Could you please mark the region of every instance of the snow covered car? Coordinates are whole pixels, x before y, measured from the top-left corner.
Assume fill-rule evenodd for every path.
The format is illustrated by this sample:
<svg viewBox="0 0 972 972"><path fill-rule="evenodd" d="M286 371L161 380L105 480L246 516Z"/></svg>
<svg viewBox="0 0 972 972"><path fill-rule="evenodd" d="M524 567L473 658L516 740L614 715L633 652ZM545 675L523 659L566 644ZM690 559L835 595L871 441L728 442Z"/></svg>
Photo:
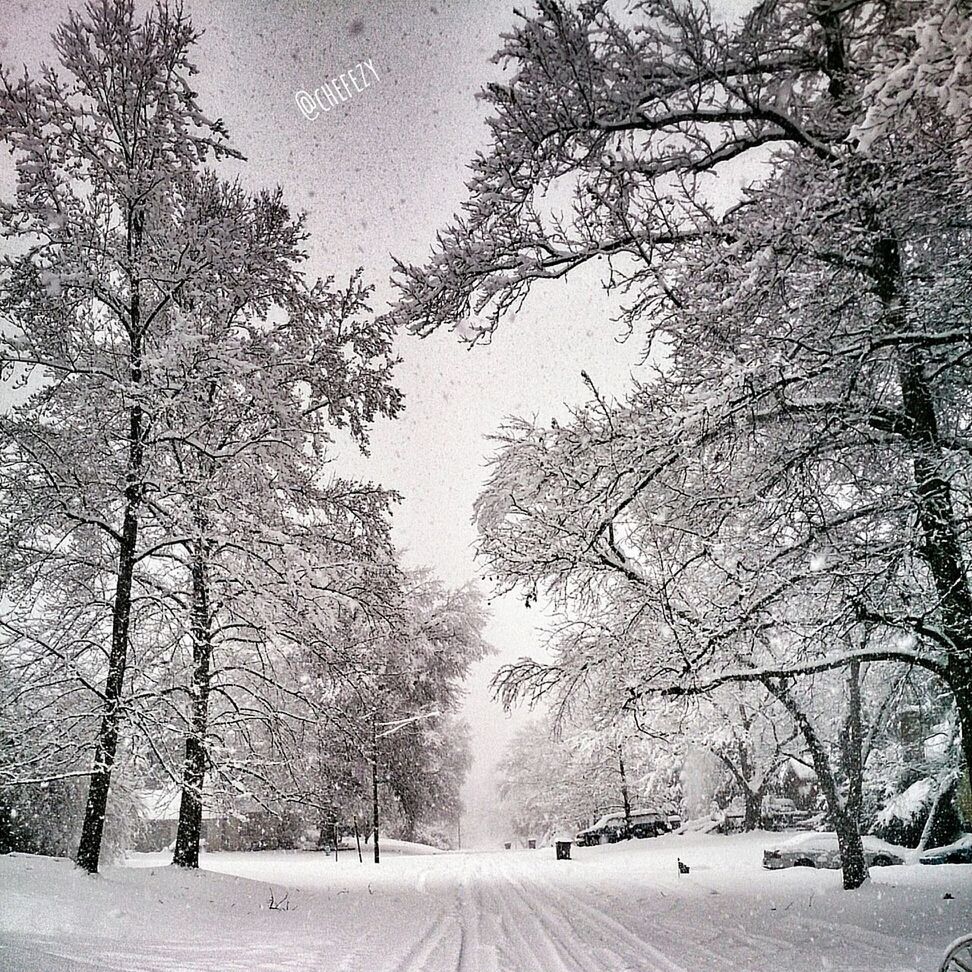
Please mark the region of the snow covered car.
<svg viewBox="0 0 972 972"><path fill-rule="evenodd" d="M575 836L575 841L578 846L592 846L605 843L612 843L620 840L623 829L623 814L609 813L598 819L593 825L578 832Z"/></svg>
<svg viewBox="0 0 972 972"><path fill-rule="evenodd" d="M921 864L935 865L940 864L972 864L972 835L966 835L949 845L929 850L921 855L919 859Z"/></svg>
<svg viewBox="0 0 972 972"><path fill-rule="evenodd" d="M778 869L792 867L804 867L838 869L841 865L837 836L832 832L815 832L800 835L774 847L763 850L763 868ZM865 857L869 867L890 866L904 864L904 859L895 846L870 836L863 836Z"/></svg>
<svg viewBox="0 0 972 972"><path fill-rule="evenodd" d="M792 800L786 798L768 797L762 802L759 827L764 830L779 831L804 828L811 816L809 812L798 810ZM735 800L720 812L722 819L718 827L719 832L727 834L743 832L746 828L746 810L743 802Z"/></svg>
<svg viewBox="0 0 972 972"><path fill-rule="evenodd" d="M574 841L580 846L589 846L620 841L624 838L626 826L625 814L621 811L603 815L595 824L577 833ZM647 809L631 810L631 837L640 838L653 837L677 828L680 824L679 819L670 815Z"/></svg>

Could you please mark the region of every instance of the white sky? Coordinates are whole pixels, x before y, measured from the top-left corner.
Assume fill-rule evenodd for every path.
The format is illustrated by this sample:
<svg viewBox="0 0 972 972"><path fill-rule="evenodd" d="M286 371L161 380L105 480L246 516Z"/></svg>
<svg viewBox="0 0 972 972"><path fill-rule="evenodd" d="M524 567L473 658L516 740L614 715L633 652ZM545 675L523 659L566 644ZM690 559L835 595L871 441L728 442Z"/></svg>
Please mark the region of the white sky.
<svg viewBox="0 0 972 972"><path fill-rule="evenodd" d="M292 208L306 210L312 239L310 273L343 276L360 264L377 287L376 309L383 310L389 297L390 254L418 263L465 196L466 163L486 144L485 108L474 96L484 83L499 76L499 68L487 62L514 21L512 0L380 0L370 3L329 0L187 0L195 26L206 30L196 55L202 109L225 120L235 143L249 158L243 176L252 187L280 183ZM449 333L400 340L401 365L396 378L407 395L404 417L373 430L371 459L353 461L347 472L375 480L405 495L394 516L394 534L408 565L429 565L451 585L478 577L473 555L472 504L482 483L488 436L508 414L564 417L564 405L587 398L579 372L585 368L604 395L621 394L638 362L641 346L616 342L611 309L595 279L576 278L539 289L516 319L502 328L490 347L468 351ZM485 685L498 662L537 650L536 613L509 597L494 601L487 635L499 653L477 668L471 681L467 713L475 735L476 761L467 787L464 844L503 838L491 769L518 719L509 720L490 699ZM52 58L48 35L70 4L64 0L0 1L0 59L8 67ZM381 80L314 121L303 118L293 98L299 89L309 90L369 58Z"/></svg>

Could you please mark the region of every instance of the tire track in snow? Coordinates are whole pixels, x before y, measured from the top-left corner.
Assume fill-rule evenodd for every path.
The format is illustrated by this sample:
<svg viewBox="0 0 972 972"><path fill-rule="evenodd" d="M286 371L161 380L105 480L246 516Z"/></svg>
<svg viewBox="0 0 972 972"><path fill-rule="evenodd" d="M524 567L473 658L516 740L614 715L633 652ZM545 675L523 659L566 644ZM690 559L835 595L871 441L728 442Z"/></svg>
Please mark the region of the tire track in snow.
<svg viewBox="0 0 972 972"><path fill-rule="evenodd" d="M585 919L600 925L606 933L619 928L624 930L624 939L633 950L639 941L646 956L650 956L656 964L649 966L635 962L633 958L629 958L630 965L626 968L664 972L684 972L688 969L713 969L726 968L727 946L726 930L722 927L715 931L718 947L714 947L700 938L698 925L688 928L684 920L681 924L669 922L666 914L649 912L650 924L645 924L643 915L638 915L640 928L637 932L603 909L583 900L575 894L559 892L561 896L571 902L571 906L583 912ZM747 947L751 944L748 934L741 939ZM784 959L778 969L790 969ZM733 961L738 960L739 952L733 951ZM678 961L674 960L673 955L678 955ZM749 966L731 966L742 968Z"/></svg>
<svg viewBox="0 0 972 972"><path fill-rule="evenodd" d="M469 870L459 876L455 889L454 908L450 911L444 912L435 920L431 929L419 938L393 967L398 972L442 972L453 967L458 972L502 972L496 962L495 938L489 934L487 923L490 917L483 891L484 883L479 862L470 862ZM543 966L535 966L538 972Z"/></svg>
<svg viewBox="0 0 972 972"><path fill-rule="evenodd" d="M451 910L442 907L439 914L433 918L431 925L394 965L395 972L440 972L460 960L463 949L462 899L464 894L463 880L461 878L456 887L454 904ZM427 888L431 875L430 868L420 872L416 882L416 890L430 900L435 896Z"/></svg>
<svg viewBox="0 0 972 972"><path fill-rule="evenodd" d="M481 864L477 862L473 873L465 876L460 883L458 891L459 920L461 936L459 953L456 966L457 972L501 972L497 963L496 948L495 943L486 940L483 933L486 928L487 916L483 891L484 885Z"/></svg>
<svg viewBox="0 0 972 972"><path fill-rule="evenodd" d="M497 936L498 948L508 957L508 969L539 970L554 972L603 972L603 968L597 968L583 963L580 958L582 951L571 951L568 943L572 936L569 927L565 927L563 916L551 916L549 909L538 907L536 902L527 900L510 881L504 882L505 886L501 891L495 880L489 888L489 907L498 917L502 937ZM532 938L529 931L533 925L540 934Z"/></svg>
<svg viewBox="0 0 972 972"><path fill-rule="evenodd" d="M395 967L398 972L419 972L437 970L448 967L451 957L461 950L461 931L458 927L455 915L446 914L435 920L432 928L413 944L402 958L398 960Z"/></svg>
<svg viewBox="0 0 972 972"><path fill-rule="evenodd" d="M24 935L22 941L7 940L0 945L0 971L5 972L116 972L211 972L215 969L219 972L302 972L319 967L318 951L297 947L282 954L279 946L209 946L204 943L159 943L134 942L122 947L114 940L71 937L63 940Z"/></svg>
<svg viewBox="0 0 972 972"><path fill-rule="evenodd" d="M682 966L675 964L653 946L628 932L624 927L606 920L596 908L580 913L579 902L570 897L558 894L552 886L540 881L525 882L523 877L509 867L511 863L494 858L491 879L483 884L489 891L487 906L499 916L503 935L499 949L508 960L503 969L519 972L620 972L685 972ZM646 967L646 958L654 958L655 964Z"/></svg>
<svg viewBox="0 0 972 972"><path fill-rule="evenodd" d="M651 943L610 914L612 910L625 914L616 896L607 897L608 907L592 904L577 888L563 889L532 874L518 879L534 893L558 900L564 909L575 914L580 924L609 933L613 930L633 949L640 940L645 953L640 965L629 958L629 968L653 971L721 967L729 953L738 960L745 956L762 967L766 955L776 953L779 969L821 968L818 960L812 959L812 965L803 965L799 943L815 942L826 949L824 961L850 972L882 967L888 956L899 950L901 943L881 932L838 921L821 920L809 915L790 915L787 922L790 932L786 937L766 933L771 929L758 929L748 920L743 934L739 924L726 914L721 922L713 925L708 941L700 937L697 916L670 911L653 914L650 930ZM650 956L663 962L661 966L646 966L643 961ZM677 954L682 965L667 956ZM740 916L741 922L752 916Z"/></svg>
<svg viewBox="0 0 972 972"><path fill-rule="evenodd" d="M520 885L521 891L530 900L558 901L560 910L571 917L573 926L584 925L603 941L622 943L625 947L625 953L615 953L626 964L626 968L640 972L688 972L687 968L673 959L654 944L646 940L604 910L589 903L578 892L568 892L555 887L553 883L532 876L519 878L511 883ZM713 951L708 953L712 958L721 959L718 953Z"/></svg>
<svg viewBox="0 0 972 972"><path fill-rule="evenodd" d="M740 912L738 903L730 900L730 910L707 915L704 919L710 926L709 933L703 937L700 922L704 916L670 909L653 914L651 933L657 945L679 951L682 961L708 961L731 953L736 961L749 961L763 969L767 956L773 955L780 969L812 969L816 972L821 966L819 960L806 957L807 943L815 942L827 949L823 961L848 972L884 968L889 956L901 953L902 941L876 929L871 929L834 917L823 919L803 908L790 911L789 906L755 912L750 908ZM611 895L612 906L623 913L626 909L624 899ZM915 955L921 955L922 945L916 941L907 943ZM768 900L761 908L771 907Z"/></svg>
<svg viewBox="0 0 972 972"><path fill-rule="evenodd" d="M634 899L629 895L618 894L606 889L597 889L597 905L583 900L581 892L551 886L551 892L577 905L586 904L588 914L596 913L609 922L619 923L633 936L664 956L668 962L675 962L670 956L678 955L679 962L675 968L720 968L728 953L727 946L731 946L733 958L749 953L754 960L762 954L752 946L759 944L767 945L766 952L775 952L779 957L779 969L792 968L784 954L795 948L794 941L760 937L748 927L743 934L734 922L713 925L709 939L700 936L701 928L695 918L687 914L675 898L666 906L646 904L643 897ZM650 917L650 926L646 927L645 916ZM645 937L645 931L650 935L650 944ZM705 921L712 922L711 915Z"/></svg>

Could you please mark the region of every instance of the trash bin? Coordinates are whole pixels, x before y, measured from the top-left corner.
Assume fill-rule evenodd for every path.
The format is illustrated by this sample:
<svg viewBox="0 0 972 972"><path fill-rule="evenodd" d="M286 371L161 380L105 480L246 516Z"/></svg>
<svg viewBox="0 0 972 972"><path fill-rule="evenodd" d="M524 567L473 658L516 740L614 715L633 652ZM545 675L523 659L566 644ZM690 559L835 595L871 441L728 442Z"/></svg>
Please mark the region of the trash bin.
<svg viewBox="0 0 972 972"><path fill-rule="evenodd" d="M504 847L506 850L510 850L512 846L512 842L508 841L504 843Z"/></svg>
<svg viewBox="0 0 972 972"><path fill-rule="evenodd" d="M556 850L556 860L571 860L571 849L572 841L568 840L558 840L555 842Z"/></svg>
<svg viewBox="0 0 972 972"><path fill-rule="evenodd" d="M529 849L536 849L537 843L536 838L529 838L527 844Z"/></svg>

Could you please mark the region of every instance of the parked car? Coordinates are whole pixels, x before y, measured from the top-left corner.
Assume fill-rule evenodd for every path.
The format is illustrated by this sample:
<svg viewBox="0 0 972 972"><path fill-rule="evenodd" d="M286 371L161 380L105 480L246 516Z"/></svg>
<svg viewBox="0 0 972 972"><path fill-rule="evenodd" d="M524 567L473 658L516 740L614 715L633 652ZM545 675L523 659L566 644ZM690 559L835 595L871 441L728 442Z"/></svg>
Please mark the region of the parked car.
<svg viewBox="0 0 972 972"><path fill-rule="evenodd" d="M655 837L680 827L680 819L676 816L649 810L637 810L631 812L631 836L637 838Z"/></svg>
<svg viewBox="0 0 972 972"><path fill-rule="evenodd" d="M759 825L762 830L777 831L796 829L809 829L808 823L811 817L809 812L798 809L791 799L778 797L768 797L763 800ZM743 803L737 800L728 805L721 813L722 818L718 827L719 832L728 834L741 832L745 830L746 812Z"/></svg>
<svg viewBox="0 0 972 972"><path fill-rule="evenodd" d="M593 825L578 832L575 836L575 842L580 846L593 846L598 844L613 843L622 838L624 814L609 813L598 819Z"/></svg>
<svg viewBox="0 0 972 972"><path fill-rule="evenodd" d="M590 846L620 841L624 838L626 826L625 814L621 812L612 812L601 817L595 824L577 833L575 840L579 846ZM662 833L666 833L680 826L680 820L677 816L646 809L631 810L631 837L640 838L654 837Z"/></svg>
<svg viewBox="0 0 972 972"><path fill-rule="evenodd" d="M841 865L837 836L832 832L815 832L800 835L786 842L763 850L763 868L778 869L792 867L804 867L838 869ZM865 857L869 867L899 865L904 863L904 859L896 847L870 836L863 836Z"/></svg>
<svg viewBox="0 0 972 972"><path fill-rule="evenodd" d="M919 859L922 864L934 865L941 864L972 864L972 835L966 835L957 841L947 846L932 849L922 854Z"/></svg>

